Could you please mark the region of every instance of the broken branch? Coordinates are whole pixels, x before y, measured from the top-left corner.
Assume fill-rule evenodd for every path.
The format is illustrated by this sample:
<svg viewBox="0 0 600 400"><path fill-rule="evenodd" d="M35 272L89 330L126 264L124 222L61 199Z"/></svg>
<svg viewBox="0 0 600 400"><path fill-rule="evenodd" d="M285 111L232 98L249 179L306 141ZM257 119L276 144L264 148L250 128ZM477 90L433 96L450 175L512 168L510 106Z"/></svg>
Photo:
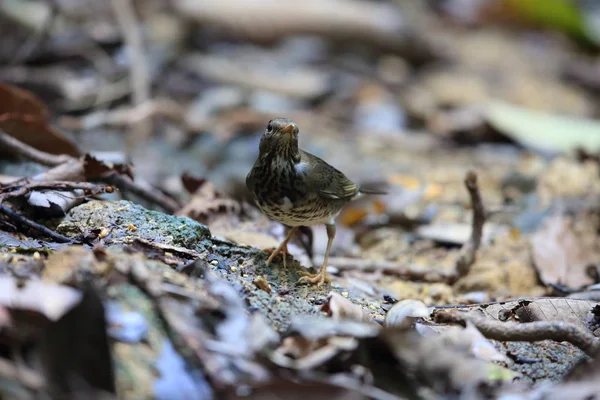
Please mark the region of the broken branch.
<svg viewBox="0 0 600 400"><path fill-rule="evenodd" d="M22 156L27 159L53 168L32 178L37 181L64 181L72 179L84 179L85 173L84 157L78 159L65 155L57 156L40 151L10 136L0 130L0 144L4 145L14 153ZM120 175L113 173L99 179L112 184L122 190L131 192L153 203L158 205L171 214L181 207L175 200L164 194L145 181L139 180L135 181L126 176Z"/></svg>
<svg viewBox="0 0 600 400"><path fill-rule="evenodd" d="M486 338L502 341L525 341L529 342L545 340L552 340L560 342L566 341L574 345L591 356L594 356L600 348L600 340L590 332L581 327L574 324L562 321L540 321L524 323L512 322L502 322L472 313L461 313L456 311L444 310L436 310L434 313L434 319L436 323L453 323L465 326L466 322L471 322Z"/></svg>
<svg viewBox="0 0 600 400"><path fill-rule="evenodd" d="M473 213L472 220L472 230L470 239L465 243L461 249L459 258L456 263L457 279L467 275L471 267L476 260L476 254L481 243L486 214L478 186L477 181L477 174L473 171L468 171L464 182L470 197L470 200Z"/></svg>
<svg viewBox="0 0 600 400"><path fill-rule="evenodd" d="M3 149L8 150L17 155L19 155L27 159L43 165L52 167L69 161L72 157L65 155L55 155L40 151L30 146L7 134L0 129L0 144Z"/></svg>
<svg viewBox="0 0 600 400"><path fill-rule="evenodd" d="M0 204L0 211L8 217L15 222L19 224L27 227L35 231L40 234L45 236L59 243L74 243L75 241L67 237L62 235L55 232L43 225L37 223L21 215L9 207L5 204Z"/></svg>

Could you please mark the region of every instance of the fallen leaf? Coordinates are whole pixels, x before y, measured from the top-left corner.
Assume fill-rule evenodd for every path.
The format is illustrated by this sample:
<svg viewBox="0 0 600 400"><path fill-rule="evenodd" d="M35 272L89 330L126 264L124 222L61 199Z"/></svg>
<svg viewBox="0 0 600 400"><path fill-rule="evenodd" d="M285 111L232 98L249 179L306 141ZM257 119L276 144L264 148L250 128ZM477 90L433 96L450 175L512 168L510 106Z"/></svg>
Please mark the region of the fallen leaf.
<svg viewBox="0 0 600 400"><path fill-rule="evenodd" d="M482 333L470 322L467 322L465 329L461 329L461 333L465 338L471 342L470 350L476 358L484 361L507 362L508 360L507 356L498 351L491 341L484 337Z"/></svg>
<svg viewBox="0 0 600 400"><path fill-rule="evenodd" d="M134 180L133 167L131 164L126 164L103 162L87 153L84 157L84 170L86 179L93 179L113 173L120 175L125 175Z"/></svg>
<svg viewBox="0 0 600 400"><path fill-rule="evenodd" d="M401 327L410 326L417 319L427 317L431 314L431 310L421 300L406 299L396 303L386 314L384 324L387 327Z"/></svg>
<svg viewBox="0 0 600 400"><path fill-rule="evenodd" d="M540 151L551 153L568 153L580 148L592 153L600 152L600 122L595 120L563 116L542 112L502 103L491 103L485 112L486 119L496 130L524 146Z"/></svg>
<svg viewBox="0 0 600 400"><path fill-rule="evenodd" d="M347 319L368 322L372 321L372 318L359 306L353 303L343 296L336 292L333 291L328 294L328 302L321 307L321 311L326 312L332 319L343 320Z"/></svg>
<svg viewBox="0 0 600 400"><path fill-rule="evenodd" d="M323 318L307 315L299 315L291 317L291 331L299 334L308 340L315 341L333 336L350 336L358 338L373 337L379 333L380 327L378 324L348 319L342 320L335 320L331 318Z"/></svg>
<svg viewBox="0 0 600 400"><path fill-rule="evenodd" d="M542 228L532 236L531 240L533 260L543 283L564 285L571 288L579 288L594 283L593 279L587 272L587 266L597 264L600 260L600 243L597 238L596 226L588 220L582 220L558 215L547 218Z"/></svg>
<svg viewBox="0 0 600 400"><path fill-rule="evenodd" d="M82 297L81 292L75 289L66 286L58 285L52 283L32 280L22 284L16 279L9 277L0 277L0 305L12 310L16 309L34 311L43 315L51 321L57 321L77 304L78 304Z"/></svg>
<svg viewBox="0 0 600 400"><path fill-rule="evenodd" d="M49 114L48 110L39 99L29 92L11 85L0 84L0 130L37 149L52 154L67 154L73 156L79 156L80 152L72 141L59 131L49 126Z"/></svg>
<svg viewBox="0 0 600 400"><path fill-rule="evenodd" d="M228 216L231 215L240 215L243 211L241 203L233 199L227 197L217 191L212 183L203 179L193 178L187 175L183 175L182 180L185 187L193 190L193 196L189 203L179 210L176 215L186 216L204 224L208 225L218 217L222 215Z"/></svg>
<svg viewBox="0 0 600 400"><path fill-rule="evenodd" d="M417 235L423 238L446 244L461 245L470 240L472 229L472 225L466 223L438 222L436 223L420 226L416 230ZM495 237L508 232L509 227L491 223L486 223L483 228L482 243L489 243Z"/></svg>
<svg viewBox="0 0 600 400"><path fill-rule="evenodd" d="M465 312L473 312L487 317L496 320L502 321L515 320L522 322L547 321L560 321L567 322L579 325L587 330L588 328L584 322L590 317L592 311L597 305L596 301L564 298L522 298L524 299L474 305L458 306L454 308L458 311Z"/></svg>

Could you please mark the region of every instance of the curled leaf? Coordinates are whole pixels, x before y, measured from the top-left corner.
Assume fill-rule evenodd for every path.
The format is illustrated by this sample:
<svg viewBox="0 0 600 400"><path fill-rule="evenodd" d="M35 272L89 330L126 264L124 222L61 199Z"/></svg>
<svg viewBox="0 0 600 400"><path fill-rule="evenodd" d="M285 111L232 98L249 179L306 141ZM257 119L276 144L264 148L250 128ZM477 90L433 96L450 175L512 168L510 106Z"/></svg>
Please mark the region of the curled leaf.
<svg viewBox="0 0 600 400"><path fill-rule="evenodd" d="M332 291L328 296L328 302L322 306L321 311L325 312L334 319L339 320L343 320L345 319L368 322L372 322L372 318L359 306L355 304L340 294Z"/></svg>
<svg viewBox="0 0 600 400"><path fill-rule="evenodd" d="M388 311L385 317L384 325L388 327L407 327L412 325L417 318L423 318L427 317L431 314L431 310L420 300L407 299L398 302Z"/></svg>

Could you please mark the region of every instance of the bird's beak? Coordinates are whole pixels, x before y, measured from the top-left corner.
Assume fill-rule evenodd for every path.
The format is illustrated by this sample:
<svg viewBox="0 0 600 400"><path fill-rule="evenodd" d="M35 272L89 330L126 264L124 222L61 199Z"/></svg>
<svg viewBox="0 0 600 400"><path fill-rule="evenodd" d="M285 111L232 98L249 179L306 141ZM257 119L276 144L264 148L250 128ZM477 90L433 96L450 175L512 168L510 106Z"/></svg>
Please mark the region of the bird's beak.
<svg viewBox="0 0 600 400"><path fill-rule="evenodd" d="M281 130L281 132L286 134L291 135L294 133L294 128L295 128L293 124L289 124Z"/></svg>

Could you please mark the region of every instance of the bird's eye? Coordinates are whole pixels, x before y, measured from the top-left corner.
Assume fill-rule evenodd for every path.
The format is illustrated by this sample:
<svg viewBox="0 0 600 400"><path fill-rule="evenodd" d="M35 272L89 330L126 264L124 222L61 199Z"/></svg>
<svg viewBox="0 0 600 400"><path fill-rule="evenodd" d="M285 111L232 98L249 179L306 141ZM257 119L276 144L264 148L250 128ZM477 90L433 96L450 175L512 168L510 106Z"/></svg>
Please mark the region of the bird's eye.
<svg viewBox="0 0 600 400"><path fill-rule="evenodd" d="M268 124L267 128L267 132L270 133L272 133L273 129L271 124Z"/></svg>

